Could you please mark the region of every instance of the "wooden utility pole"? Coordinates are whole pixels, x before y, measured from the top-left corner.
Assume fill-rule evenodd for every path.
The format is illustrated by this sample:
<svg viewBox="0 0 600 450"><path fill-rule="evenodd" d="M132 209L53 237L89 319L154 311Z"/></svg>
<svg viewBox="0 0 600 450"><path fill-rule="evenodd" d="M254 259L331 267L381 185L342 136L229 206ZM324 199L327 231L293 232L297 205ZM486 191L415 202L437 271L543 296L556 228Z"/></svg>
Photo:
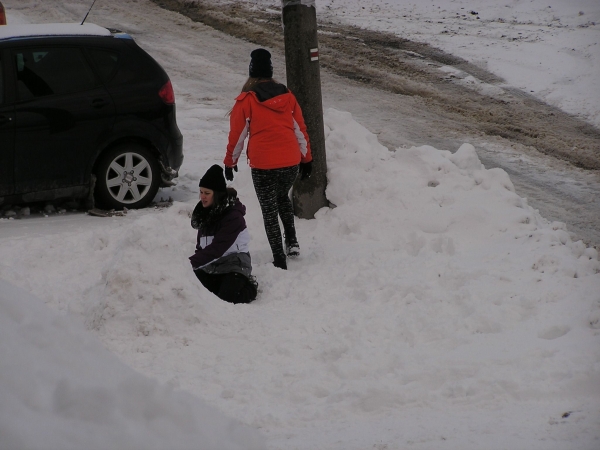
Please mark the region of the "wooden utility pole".
<svg viewBox="0 0 600 450"><path fill-rule="evenodd" d="M282 0L282 13L283 19L287 82L288 87L295 95L302 110L310 141L313 160L311 177L304 180L298 179L294 186L293 193L294 212L298 217L311 219L319 209L329 205L325 192L327 181L327 172L319 60L315 0Z"/></svg>

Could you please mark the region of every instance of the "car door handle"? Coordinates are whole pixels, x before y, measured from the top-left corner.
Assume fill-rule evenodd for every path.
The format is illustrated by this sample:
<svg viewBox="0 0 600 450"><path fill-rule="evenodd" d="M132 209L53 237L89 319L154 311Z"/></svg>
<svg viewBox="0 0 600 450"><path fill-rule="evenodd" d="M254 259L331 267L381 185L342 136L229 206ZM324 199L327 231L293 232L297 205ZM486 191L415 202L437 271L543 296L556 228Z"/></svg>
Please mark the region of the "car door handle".
<svg viewBox="0 0 600 450"><path fill-rule="evenodd" d="M0 125L5 123L10 122L12 121L12 117L3 115L0 115Z"/></svg>
<svg viewBox="0 0 600 450"><path fill-rule="evenodd" d="M109 101L106 100L102 98L97 98L93 100L92 99L91 105L95 108L101 108L109 104Z"/></svg>

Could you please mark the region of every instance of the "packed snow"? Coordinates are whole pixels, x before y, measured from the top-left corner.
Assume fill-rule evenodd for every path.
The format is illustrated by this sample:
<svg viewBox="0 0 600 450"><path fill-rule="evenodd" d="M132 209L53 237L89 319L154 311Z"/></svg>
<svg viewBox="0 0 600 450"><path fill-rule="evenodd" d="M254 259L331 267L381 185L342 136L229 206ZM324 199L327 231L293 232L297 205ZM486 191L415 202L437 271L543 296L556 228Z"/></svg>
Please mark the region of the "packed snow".
<svg viewBox="0 0 600 450"><path fill-rule="evenodd" d="M186 155L177 187L161 190L157 198L172 198L172 207L130 211L124 217L100 218L69 214L0 222L0 448L84 448L321 449L597 449L600 445L600 263L597 250L574 240L563 223L547 221L515 192L509 176L501 168L485 169L470 143L448 151L422 145L390 151L349 113L327 107L325 114L328 179L327 195L333 206L319 211L314 220L296 220L302 255L285 272L274 268L248 166L242 162L233 184L247 208L254 270L260 285L259 299L249 305L230 305L207 292L193 275L187 257L194 252L195 236L189 217L198 199L198 181L209 166L222 160L228 130L227 105L215 99L228 89L233 102L245 74L215 76L221 66L196 60L203 80L193 70L178 72L173 78ZM212 84L214 96L193 102L199 82ZM153 14L169 14L144 1L138 3ZM16 19L26 24L28 10L18 10Z"/></svg>
<svg viewBox="0 0 600 450"><path fill-rule="evenodd" d="M8 450L25 449L65 450L72 449L185 449L200 448L223 449L264 449L264 440L257 431L226 417L215 408L186 393L161 384L133 370L104 348L100 342L72 317L51 312L41 300L5 281L0 280L0 360L2 364L0 372L0 448Z"/></svg>

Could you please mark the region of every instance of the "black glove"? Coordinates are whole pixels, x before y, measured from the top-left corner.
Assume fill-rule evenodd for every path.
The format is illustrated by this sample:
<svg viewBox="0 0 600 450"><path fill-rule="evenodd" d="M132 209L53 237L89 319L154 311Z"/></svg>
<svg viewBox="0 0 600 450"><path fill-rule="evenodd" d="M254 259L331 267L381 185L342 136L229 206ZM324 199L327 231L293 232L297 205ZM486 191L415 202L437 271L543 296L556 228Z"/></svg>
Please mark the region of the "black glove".
<svg viewBox="0 0 600 450"><path fill-rule="evenodd" d="M228 181L232 181L234 177L233 173L234 169L236 173L238 170L237 165L236 165L232 167L230 167L226 166L224 171L225 175L225 177Z"/></svg>
<svg viewBox="0 0 600 450"><path fill-rule="evenodd" d="M305 179L310 178L312 171L312 161L304 163L300 163L300 170L301 180Z"/></svg>

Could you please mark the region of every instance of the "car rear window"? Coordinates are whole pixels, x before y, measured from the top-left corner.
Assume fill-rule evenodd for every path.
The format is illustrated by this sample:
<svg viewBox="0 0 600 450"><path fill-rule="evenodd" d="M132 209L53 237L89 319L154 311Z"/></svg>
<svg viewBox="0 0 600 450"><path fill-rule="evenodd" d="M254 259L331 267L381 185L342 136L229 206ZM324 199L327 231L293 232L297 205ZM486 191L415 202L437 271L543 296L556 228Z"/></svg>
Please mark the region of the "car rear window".
<svg viewBox="0 0 600 450"><path fill-rule="evenodd" d="M122 48L118 55L108 50L90 49L90 54L93 54L92 58L98 66L103 65L106 74L111 67L111 63L115 65L116 70L112 73L108 75L108 79L103 78L103 81L109 86L118 86L125 85L138 86L149 81L155 81L159 75L160 71L153 59L137 46L130 48ZM100 52L106 52L103 56Z"/></svg>
<svg viewBox="0 0 600 450"><path fill-rule="evenodd" d="M97 84L91 68L78 48L46 47L44 48L35 48L19 49L14 52L14 59L17 70L18 89L17 93L19 100L41 97L49 95L64 94L83 91L92 88Z"/></svg>
<svg viewBox="0 0 600 450"><path fill-rule="evenodd" d="M98 73L104 83L108 83L113 76L119 63L120 55L114 51L103 49L89 49L89 55L98 69Z"/></svg>

